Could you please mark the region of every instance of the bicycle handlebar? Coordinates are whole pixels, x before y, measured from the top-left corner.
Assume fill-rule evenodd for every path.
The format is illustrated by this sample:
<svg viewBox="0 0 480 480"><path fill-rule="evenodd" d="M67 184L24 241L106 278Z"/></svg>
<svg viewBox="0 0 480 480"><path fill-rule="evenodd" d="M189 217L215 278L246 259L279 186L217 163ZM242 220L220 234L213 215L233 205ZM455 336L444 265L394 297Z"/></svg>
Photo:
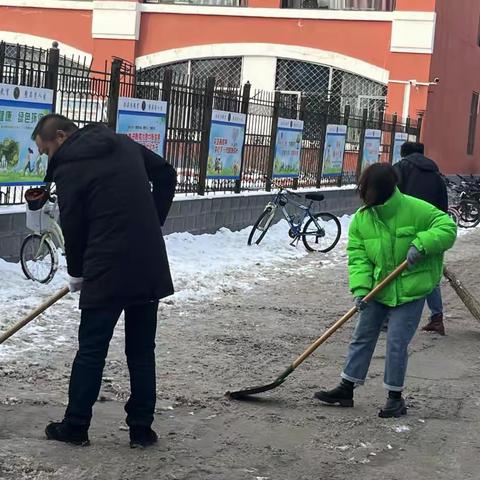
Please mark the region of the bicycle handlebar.
<svg viewBox="0 0 480 480"><path fill-rule="evenodd" d="M273 185L280 190L280 194L283 191L291 195L301 198L301 195L284 187L283 186L278 184L272 179L266 176L265 175L265 179L270 181L272 185Z"/></svg>

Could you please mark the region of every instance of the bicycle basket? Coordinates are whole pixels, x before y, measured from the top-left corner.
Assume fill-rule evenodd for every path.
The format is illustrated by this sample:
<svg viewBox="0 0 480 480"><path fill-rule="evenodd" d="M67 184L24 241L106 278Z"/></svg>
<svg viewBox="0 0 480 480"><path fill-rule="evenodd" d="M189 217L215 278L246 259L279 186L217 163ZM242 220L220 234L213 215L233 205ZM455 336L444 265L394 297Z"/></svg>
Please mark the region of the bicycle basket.
<svg viewBox="0 0 480 480"><path fill-rule="evenodd" d="M45 205L48 200L49 196L48 191L43 188L29 188L25 193L25 199L28 205L28 209L32 211L36 211L41 209Z"/></svg>
<svg viewBox="0 0 480 480"><path fill-rule="evenodd" d="M54 224L58 221L59 215L58 205L56 203L48 202L40 209L36 210L31 210L27 203L26 214L26 224L27 228L35 233L41 234L51 232L54 228Z"/></svg>

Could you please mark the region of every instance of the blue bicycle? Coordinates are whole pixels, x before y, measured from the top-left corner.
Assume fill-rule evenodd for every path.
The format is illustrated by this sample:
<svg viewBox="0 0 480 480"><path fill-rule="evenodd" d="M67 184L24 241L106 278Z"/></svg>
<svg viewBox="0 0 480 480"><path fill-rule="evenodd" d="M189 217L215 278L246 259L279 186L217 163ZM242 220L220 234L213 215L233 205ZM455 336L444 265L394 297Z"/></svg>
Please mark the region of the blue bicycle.
<svg viewBox="0 0 480 480"><path fill-rule="evenodd" d="M311 209L314 203L324 201L324 195L317 193L306 194L305 198L311 202L307 205L304 205L288 197L294 196L300 197L302 196L281 186L274 184L279 190L273 200L267 204L264 210L255 223L249 236L248 241L248 245L254 244L259 245L265 236L273 221L279 207L290 227L289 235L292 240L291 245L296 246L301 238L306 249L311 252L318 252L325 253L331 251L337 244L341 235L341 225L339 219L333 214L325 212L311 214ZM289 202L304 214L297 217L288 213L286 206Z"/></svg>

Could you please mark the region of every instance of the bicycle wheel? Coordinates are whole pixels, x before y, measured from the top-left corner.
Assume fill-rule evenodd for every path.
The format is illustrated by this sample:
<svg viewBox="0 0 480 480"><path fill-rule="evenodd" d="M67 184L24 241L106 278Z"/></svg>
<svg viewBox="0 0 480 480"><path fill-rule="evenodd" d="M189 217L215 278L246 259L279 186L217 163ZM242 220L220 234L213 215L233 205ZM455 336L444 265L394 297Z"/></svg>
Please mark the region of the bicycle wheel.
<svg viewBox="0 0 480 480"><path fill-rule="evenodd" d="M460 219L460 214L456 208L452 207L450 207L447 213L452 220L453 220L458 227Z"/></svg>
<svg viewBox="0 0 480 480"><path fill-rule="evenodd" d="M314 214L307 222L304 227L302 234L302 240L306 249L311 252L317 252L326 253L332 250L337 244L341 235L341 225L339 219L331 213L324 212L322 213Z"/></svg>
<svg viewBox="0 0 480 480"><path fill-rule="evenodd" d="M251 246L253 242L258 245L263 239L272 223L273 218L275 213L275 209L267 208L262 213L257 220L251 230L248 240L248 245Z"/></svg>
<svg viewBox="0 0 480 480"><path fill-rule="evenodd" d="M58 258L56 250L51 240L40 235L36 234L31 234L25 238L22 244L20 254L22 270L27 278L34 281L45 284L49 283L53 279L58 267Z"/></svg>
<svg viewBox="0 0 480 480"><path fill-rule="evenodd" d="M472 228L477 226L480 222L480 204L474 200L468 200L466 199L461 201L457 208L459 213L459 221L458 225L463 228Z"/></svg>

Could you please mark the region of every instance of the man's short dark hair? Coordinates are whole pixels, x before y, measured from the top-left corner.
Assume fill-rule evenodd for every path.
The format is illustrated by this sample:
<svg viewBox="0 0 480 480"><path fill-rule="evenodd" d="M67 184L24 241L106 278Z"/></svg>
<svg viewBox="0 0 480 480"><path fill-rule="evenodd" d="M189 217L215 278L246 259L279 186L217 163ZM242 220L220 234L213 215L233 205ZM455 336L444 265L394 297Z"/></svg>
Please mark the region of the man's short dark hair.
<svg viewBox="0 0 480 480"><path fill-rule="evenodd" d="M388 163L376 163L366 168L360 177L358 184L358 189L360 197L368 207L384 204L393 194L398 183L398 177L395 168Z"/></svg>
<svg viewBox="0 0 480 480"><path fill-rule="evenodd" d="M424 145L423 143L415 142L405 142L401 147L401 157L404 158L410 155L415 153L424 154Z"/></svg>
<svg viewBox="0 0 480 480"><path fill-rule="evenodd" d="M35 140L38 135L43 141L52 141L55 137L58 130L63 131L70 134L78 130L78 126L72 121L63 115L51 113L41 118L37 124L31 136L32 140Z"/></svg>

